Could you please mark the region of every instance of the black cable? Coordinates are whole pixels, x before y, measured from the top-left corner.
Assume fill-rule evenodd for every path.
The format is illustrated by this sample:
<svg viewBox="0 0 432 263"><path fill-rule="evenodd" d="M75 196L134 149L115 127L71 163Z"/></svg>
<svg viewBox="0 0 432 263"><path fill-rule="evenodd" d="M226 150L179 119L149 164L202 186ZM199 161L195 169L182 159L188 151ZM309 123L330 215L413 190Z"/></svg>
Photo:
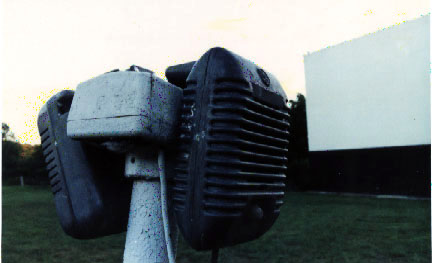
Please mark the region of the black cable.
<svg viewBox="0 0 432 263"><path fill-rule="evenodd" d="M212 250L211 263L217 263L218 259L219 249L214 249Z"/></svg>

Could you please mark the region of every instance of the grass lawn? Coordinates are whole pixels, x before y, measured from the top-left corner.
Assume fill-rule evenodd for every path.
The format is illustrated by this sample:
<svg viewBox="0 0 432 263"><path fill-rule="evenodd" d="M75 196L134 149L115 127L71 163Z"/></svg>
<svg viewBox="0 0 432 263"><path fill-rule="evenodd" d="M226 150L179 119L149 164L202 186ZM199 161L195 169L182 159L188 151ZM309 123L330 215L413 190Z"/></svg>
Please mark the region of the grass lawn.
<svg viewBox="0 0 432 263"><path fill-rule="evenodd" d="M220 250L219 262L241 263L246 262L409 262L430 262L431 254L430 201L419 201L321 195L300 193L288 193L279 218L271 230L258 240L233 247ZM47 187L32 187L4 186L2 190L3 199L2 238L2 263L21 262L122 262L125 234L121 234L92 240L74 240L63 233L58 221L51 193ZM177 262L210 262L210 252L195 252L180 237Z"/></svg>

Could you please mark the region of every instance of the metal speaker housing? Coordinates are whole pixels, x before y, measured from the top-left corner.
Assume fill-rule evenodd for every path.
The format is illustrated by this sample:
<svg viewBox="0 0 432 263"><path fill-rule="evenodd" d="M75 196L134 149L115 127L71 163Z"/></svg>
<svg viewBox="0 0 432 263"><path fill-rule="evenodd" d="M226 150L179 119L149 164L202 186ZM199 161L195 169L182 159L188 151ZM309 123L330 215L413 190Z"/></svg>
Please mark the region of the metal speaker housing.
<svg viewBox="0 0 432 263"><path fill-rule="evenodd" d="M193 248L199 250L215 249L245 242L258 238L270 228L278 217L283 200L287 165L289 124L288 117L287 98L277 79L251 62L223 48L213 48L204 54L193 66L186 80L186 86L183 91L183 105L180 128L179 143L174 176L173 199L177 222L184 237Z"/></svg>
<svg viewBox="0 0 432 263"><path fill-rule="evenodd" d="M99 237L122 232L126 230L128 221L129 207L132 187L132 183L123 177L124 169L124 156L112 153L100 148L96 145L72 140L66 133L67 119L74 95L74 91L64 90L50 98L40 111L38 117L38 127L41 138L41 143L57 212L61 226L66 233L74 238L87 239Z"/></svg>

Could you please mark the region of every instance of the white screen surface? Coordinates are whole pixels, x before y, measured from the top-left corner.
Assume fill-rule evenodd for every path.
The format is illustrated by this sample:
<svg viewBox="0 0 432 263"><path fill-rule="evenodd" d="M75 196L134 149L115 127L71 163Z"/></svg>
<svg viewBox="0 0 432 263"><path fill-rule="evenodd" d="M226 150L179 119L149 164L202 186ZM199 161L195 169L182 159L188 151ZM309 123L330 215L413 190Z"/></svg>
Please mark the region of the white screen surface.
<svg viewBox="0 0 432 263"><path fill-rule="evenodd" d="M430 60L429 15L406 23L305 56L306 94L307 117L309 146L310 151L345 149L352 149L430 144Z"/></svg>

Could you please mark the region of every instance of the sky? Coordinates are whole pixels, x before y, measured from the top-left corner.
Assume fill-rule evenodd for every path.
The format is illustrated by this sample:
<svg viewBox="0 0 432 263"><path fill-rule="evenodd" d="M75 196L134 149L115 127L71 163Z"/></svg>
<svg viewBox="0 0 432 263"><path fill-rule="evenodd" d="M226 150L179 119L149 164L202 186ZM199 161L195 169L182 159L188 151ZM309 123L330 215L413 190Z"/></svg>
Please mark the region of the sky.
<svg viewBox="0 0 432 263"><path fill-rule="evenodd" d="M309 53L417 18L430 12L429 0L362 0L343 0L237 1L233 0L207 1L154 1L132 0L120 1L108 0L100 1L78 0L72 1L50 0L2 0L0 16L1 41L0 48L1 121L8 123L20 143L39 144L40 140L37 129L37 115L42 106L51 96L64 89L75 89L79 83L114 69L125 69L134 64L150 69L163 79L165 69L171 65L196 60L209 49L217 46L226 48L252 61L277 77L284 88L289 98L295 99L297 93L305 94L304 55Z"/></svg>

